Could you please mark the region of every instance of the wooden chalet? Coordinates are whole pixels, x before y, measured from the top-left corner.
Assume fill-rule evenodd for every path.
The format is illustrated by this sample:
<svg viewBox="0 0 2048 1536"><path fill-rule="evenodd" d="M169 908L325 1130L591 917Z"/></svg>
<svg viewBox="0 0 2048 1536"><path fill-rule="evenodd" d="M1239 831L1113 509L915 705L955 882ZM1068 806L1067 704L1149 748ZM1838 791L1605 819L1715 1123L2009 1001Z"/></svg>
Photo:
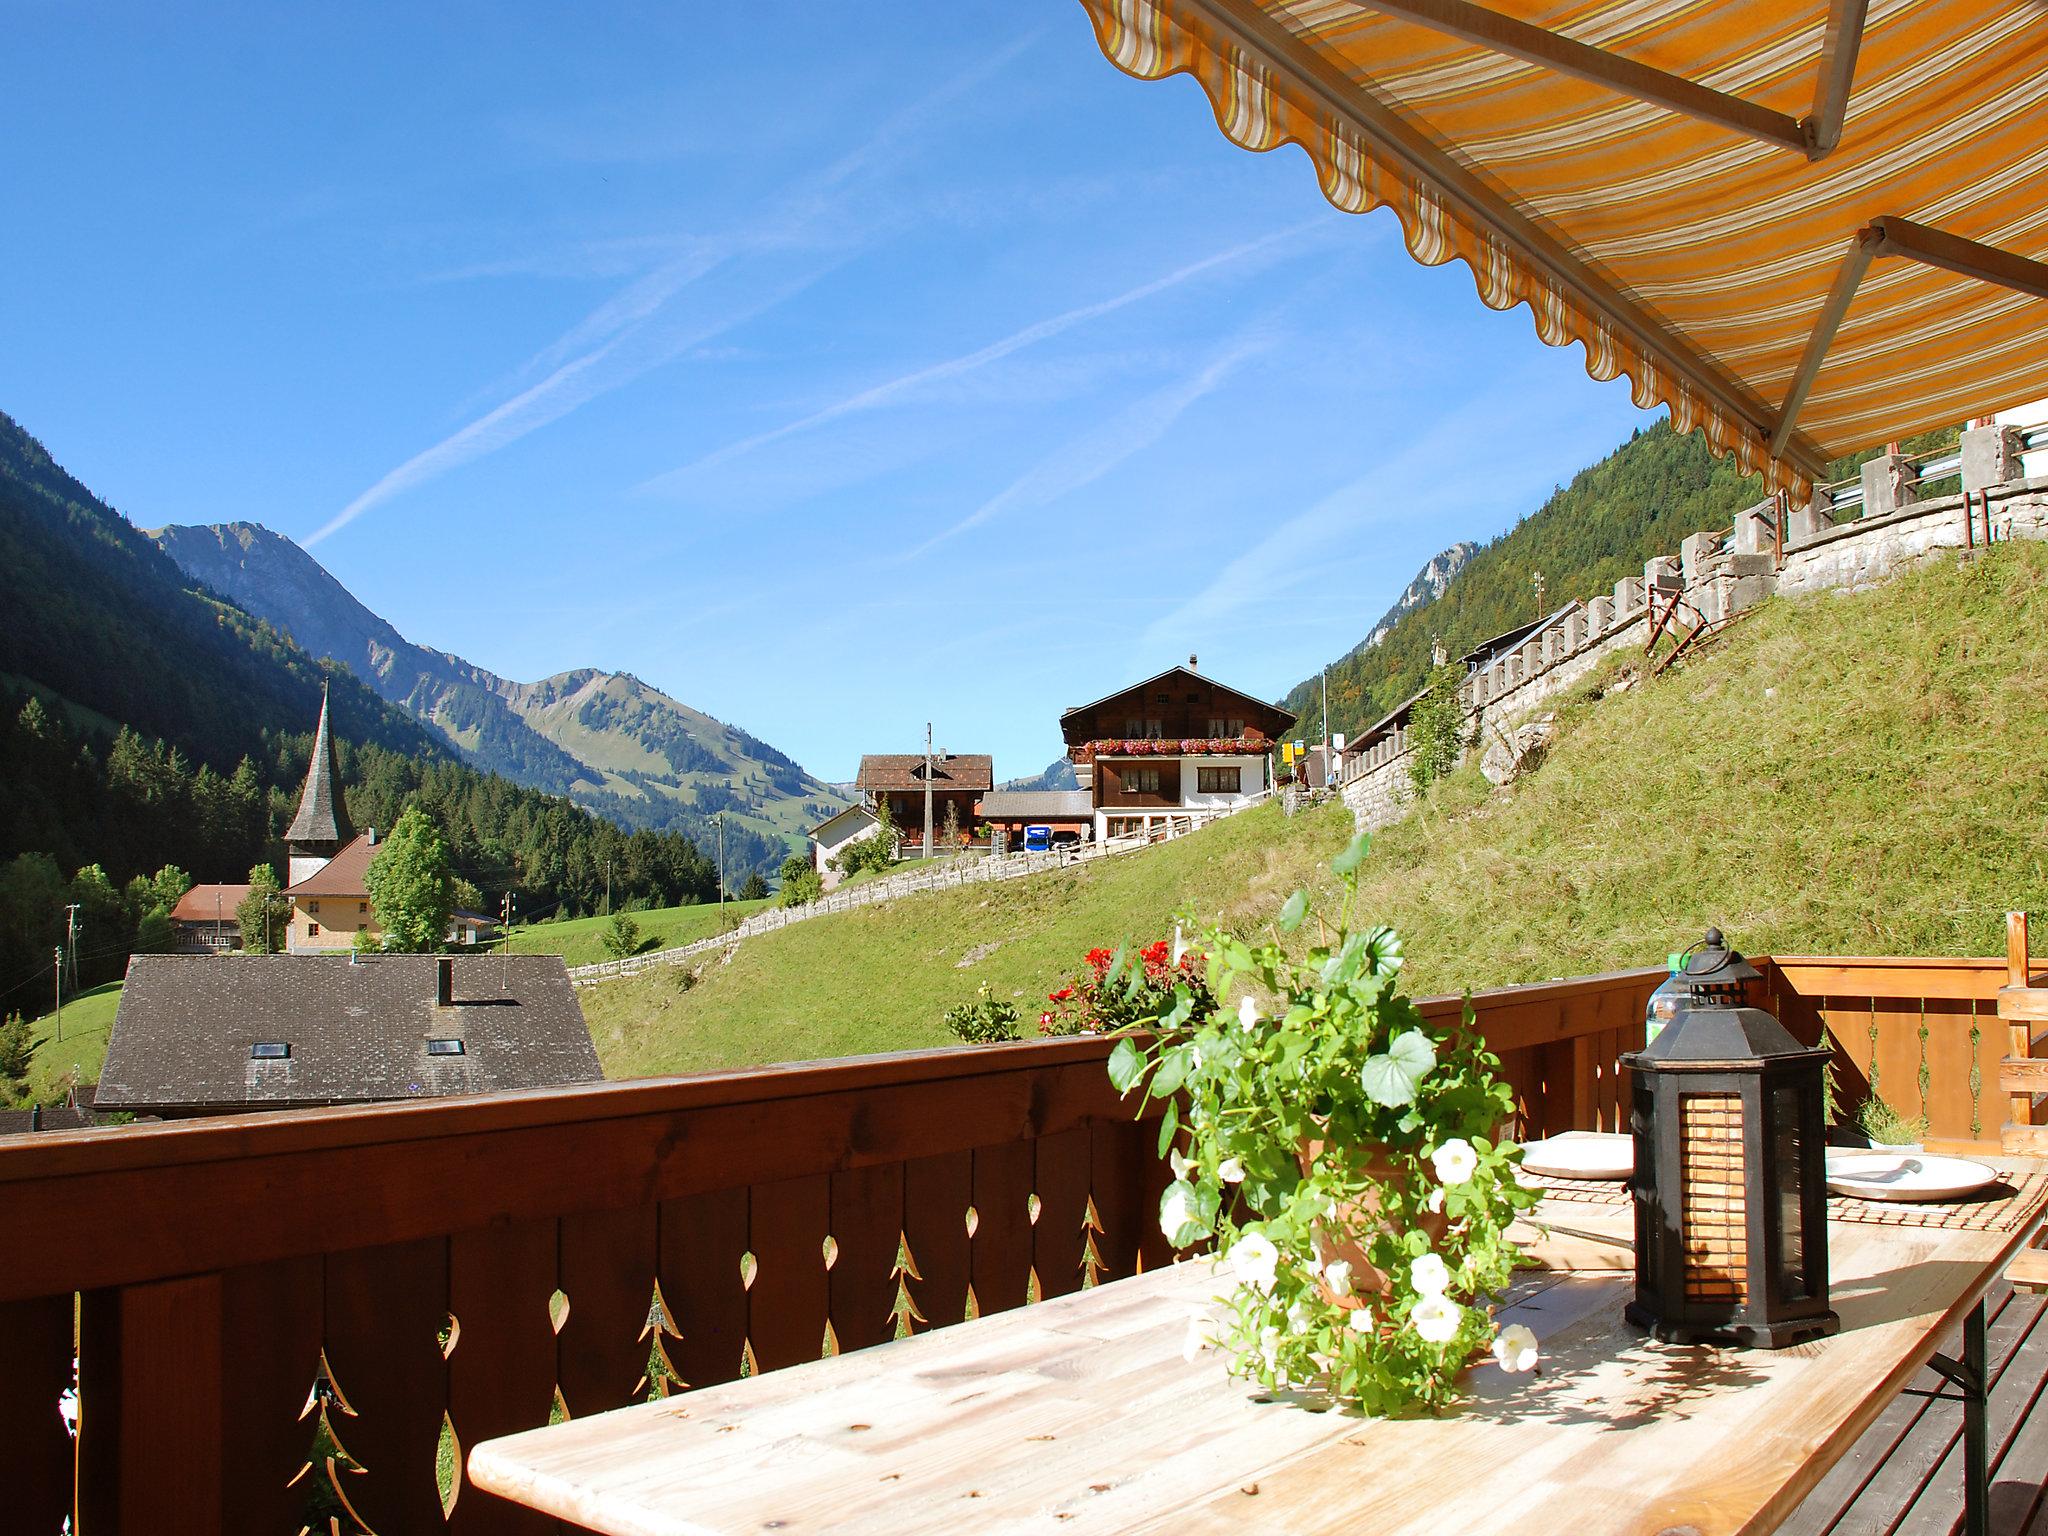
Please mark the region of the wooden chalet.
<svg viewBox="0 0 2048 1536"><path fill-rule="evenodd" d="M1060 725L1070 758L1089 801L1094 839L1146 832L1171 818L1199 823L1235 809L1271 787L1271 750L1298 718L1293 713L1199 674L1194 656L1188 662L1064 713Z"/></svg>
<svg viewBox="0 0 2048 1536"><path fill-rule="evenodd" d="M933 840L942 837L949 807L953 811L960 843L968 842L980 825L976 807L981 797L993 788L993 759L987 754L910 754L863 754L854 787L877 810L885 801L900 836L922 838L927 782L931 791Z"/></svg>
<svg viewBox="0 0 2048 1536"><path fill-rule="evenodd" d="M179 899L169 914L172 931L172 948L179 953L207 953L231 951L241 947L238 909L255 888L250 884L215 884L195 885Z"/></svg>

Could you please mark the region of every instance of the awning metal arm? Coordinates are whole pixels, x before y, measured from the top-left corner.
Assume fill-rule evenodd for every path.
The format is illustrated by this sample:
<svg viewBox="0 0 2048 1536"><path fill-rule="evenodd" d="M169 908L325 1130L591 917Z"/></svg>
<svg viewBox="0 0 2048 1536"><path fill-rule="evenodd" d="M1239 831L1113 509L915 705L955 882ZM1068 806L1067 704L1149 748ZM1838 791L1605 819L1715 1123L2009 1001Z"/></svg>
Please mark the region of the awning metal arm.
<svg viewBox="0 0 2048 1536"><path fill-rule="evenodd" d="M1878 256L1900 256L1964 276L2048 299L2048 265L1896 216L1880 216L1858 232L1828 294L1792 382L1771 437L1771 451L1775 456L1789 440L1799 413L1870 262Z"/></svg>
<svg viewBox="0 0 2048 1536"><path fill-rule="evenodd" d="M1869 0L1832 0L1823 36L1820 64L1812 113L1803 125L1809 141L1807 153L1816 160L1832 151L1839 143Z"/></svg>
<svg viewBox="0 0 2048 1536"><path fill-rule="evenodd" d="M1372 9L1624 94L1809 156L1813 152L1808 132L1798 119L1656 68L1463 0L1364 0ZM1862 0L1842 0L1860 10ZM1853 39L1848 54L1853 68Z"/></svg>

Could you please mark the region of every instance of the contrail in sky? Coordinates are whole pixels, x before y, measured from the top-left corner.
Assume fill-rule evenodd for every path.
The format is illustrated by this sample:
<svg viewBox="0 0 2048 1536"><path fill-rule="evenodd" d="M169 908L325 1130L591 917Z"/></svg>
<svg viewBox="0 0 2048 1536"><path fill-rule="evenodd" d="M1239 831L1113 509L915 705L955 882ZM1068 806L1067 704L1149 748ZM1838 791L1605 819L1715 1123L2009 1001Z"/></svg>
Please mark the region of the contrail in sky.
<svg viewBox="0 0 2048 1536"><path fill-rule="evenodd" d="M651 478L634 489L643 492L657 492L674 487L693 474L846 415L882 406L924 385L964 375L1074 327L1152 297L1208 273L1285 244L1327 221L1318 218L1217 252L1108 299L1074 308L1023 328L977 350L909 372L846 397L798 419L728 445L678 469Z"/></svg>
<svg viewBox="0 0 2048 1536"><path fill-rule="evenodd" d="M717 335L779 304L843 262L851 252L822 261L809 272L753 299L722 308L717 320L666 335L646 335L676 295L752 247L780 243L744 234L708 243L633 280L534 357L523 370L548 367L546 376L385 474L306 539L303 547L315 546L377 506L460 465L484 457ZM869 138L799 185L768 225L786 235L807 225L839 223L840 201L833 195L928 118L933 108L968 91L1014 59L1036 39L1034 33L985 58L887 119Z"/></svg>
<svg viewBox="0 0 2048 1536"><path fill-rule="evenodd" d="M1242 362L1275 344L1271 336L1239 337L1194 373L1137 401L1068 442L960 520L905 555L912 560L944 542L1008 511L1047 505L1090 484L1161 438L1189 407L1219 387Z"/></svg>

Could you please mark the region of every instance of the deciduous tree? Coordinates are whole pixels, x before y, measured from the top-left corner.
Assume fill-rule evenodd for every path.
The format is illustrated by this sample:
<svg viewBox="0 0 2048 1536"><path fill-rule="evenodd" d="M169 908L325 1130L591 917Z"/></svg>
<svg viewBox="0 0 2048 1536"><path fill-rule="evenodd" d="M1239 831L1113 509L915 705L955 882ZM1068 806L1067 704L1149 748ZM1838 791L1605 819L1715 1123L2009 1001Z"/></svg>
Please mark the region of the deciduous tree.
<svg viewBox="0 0 2048 1536"><path fill-rule="evenodd" d="M407 806L367 868L366 877L374 914L383 931L383 948L406 953L429 953L442 947L454 906L454 881L447 841L432 820L415 805Z"/></svg>

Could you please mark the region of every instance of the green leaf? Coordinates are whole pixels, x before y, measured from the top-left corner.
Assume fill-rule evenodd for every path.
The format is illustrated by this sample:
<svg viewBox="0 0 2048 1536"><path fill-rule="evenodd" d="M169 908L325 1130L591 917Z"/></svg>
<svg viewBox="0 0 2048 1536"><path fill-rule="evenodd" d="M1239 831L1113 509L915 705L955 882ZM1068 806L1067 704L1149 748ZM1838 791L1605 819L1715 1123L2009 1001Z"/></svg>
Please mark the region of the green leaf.
<svg viewBox="0 0 2048 1536"><path fill-rule="evenodd" d="M1409 1030L1394 1038L1387 1052L1369 1056L1360 1072L1361 1085L1369 1098L1381 1105L1392 1108L1403 1107L1413 1102L1422 1080L1435 1065L1435 1045L1421 1031Z"/></svg>
<svg viewBox="0 0 2048 1536"><path fill-rule="evenodd" d="M1169 1098L1166 1102L1166 1111L1162 1118L1158 1140L1157 1155L1163 1158L1171 1144L1179 1124L1177 1101Z"/></svg>
<svg viewBox="0 0 2048 1536"><path fill-rule="evenodd" d="M1167 1097L1176 1092L1184 1081L1188 1065L1186 1050L1178 1048L1162 1051L1149 1090L1154 1097Z"/></svg>
<svg viewBox="0 0 2048 1536"><path fill-rule="evenodd" d="M1307 914L1308 904L1308 894L1306 889L1298 889L1288 900L1283 907L1278 919L1279 926L1283 932L1293 932L1298 929Z"/></svg>
<svg viewBox="0 0 2048 1536"><path fill-rule="evenodd" d="M1370 846L1370 836L1362 831L1352 841L1332 862L1331 869L1340 876L1353 876L1360 866Z"/></svg>
<svg viewBox="0 0 2048 1536"><path fill-rule="evenodd" d="M1127 1095L1143 1078L1149 1066L1149 1061L1143 1049L1132 1039L1124 1038L1118 1042L1108 1059L1107 1069L1110 1080L1120 1095Z"/></svg>

